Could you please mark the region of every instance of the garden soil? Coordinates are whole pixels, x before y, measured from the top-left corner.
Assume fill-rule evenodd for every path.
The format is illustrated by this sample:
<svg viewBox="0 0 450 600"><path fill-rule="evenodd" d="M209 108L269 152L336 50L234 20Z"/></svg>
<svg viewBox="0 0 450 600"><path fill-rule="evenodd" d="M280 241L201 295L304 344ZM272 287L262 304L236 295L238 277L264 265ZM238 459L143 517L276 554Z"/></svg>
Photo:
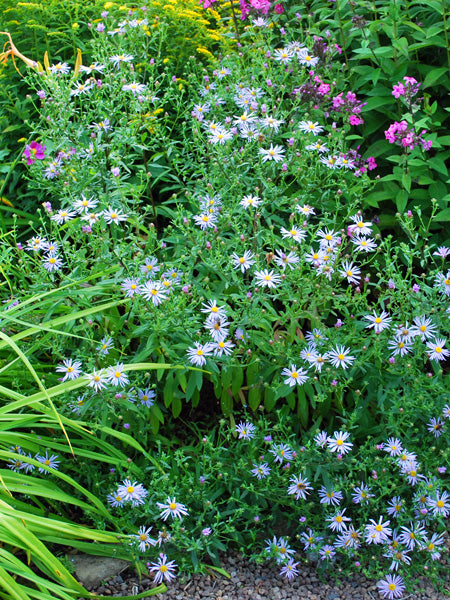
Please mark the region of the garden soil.
<svg viewBox="0 0 450 600"><path fill-rule="evenodd" d="M222 565L231 577L228 579L218 574L204 575L194 575L189 578L178 578L167 586L169 591L156 596L148 596L160 600L382 600L377 590L376 582L368 580L360 574L355 574L338 582L330 578L319 578L316 569L311 565L302 566L298 576L291 583L279 576L279 569L273 566L250 563L239 554L231 553L224 556ZM117 597L144 592L155 587L150 579L139 579L133 574L121 573L91 591L106 596ZM437 591L424 576L418 578L415 593L404 595L403 600L447 600L450 596L450 571Z"/></svg>

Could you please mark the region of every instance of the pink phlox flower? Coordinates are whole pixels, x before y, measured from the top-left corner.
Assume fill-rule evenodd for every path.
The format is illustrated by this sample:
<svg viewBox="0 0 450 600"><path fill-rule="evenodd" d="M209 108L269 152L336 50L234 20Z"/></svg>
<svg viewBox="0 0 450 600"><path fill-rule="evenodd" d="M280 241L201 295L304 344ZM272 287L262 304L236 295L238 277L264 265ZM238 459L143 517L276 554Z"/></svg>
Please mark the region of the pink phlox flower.
<svg viewBox="0 0 450 600"><path fill-rule="evenodd" d="M402 83L398 83L398 84L393 86L393 88L392 95L396 98L398 98L405 95L405 88L403 84Z"/></svg>

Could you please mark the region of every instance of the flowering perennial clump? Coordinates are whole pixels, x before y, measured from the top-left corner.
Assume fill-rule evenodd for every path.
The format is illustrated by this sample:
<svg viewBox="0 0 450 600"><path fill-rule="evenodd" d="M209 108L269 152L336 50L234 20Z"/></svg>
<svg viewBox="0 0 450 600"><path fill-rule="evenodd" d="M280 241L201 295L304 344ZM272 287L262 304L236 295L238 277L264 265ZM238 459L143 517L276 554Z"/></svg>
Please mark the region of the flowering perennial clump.
<svg viewBox="0 0 450 600"><path fill-rule="evenodd" d="M406 211L403 195L398 197L398 214L387 221L378 201L366 201L379 176L387 183L399 178L399 167L384 180L386 170L363 127L372 127L371 99L346 87L345 53L331 32L289 26L294 16L288 3L248 0L230 3L204 0L191 9L214 43L221 41L210 22L223 7L238 33L226 37L233 51L216 54L199 45L202 62L191 59L181 68L163 48L176 1L167 3L161 15L147 5L116 17L106 9L91 25L93 55L30 70L27 78L41 117L18 155L40 199L30 219L16 219L2 251L2 340L25 346L20 357L41 388L30 393L16 358L0 372L12 371L15 389L9 396L23 408L27 393L45 417L32 441L7 449L6 460L12 490L23 475L40 476L54 498L58 475L69 488L69 468L77 472L87 499L94 491L103 494L90 517L103 529L109 515L129 557L143 556L156 584L173 581L176 572L201 568L206 556L218 568L220 553L232 544L248 548L255 560L273 559L287 581L297 578L302 561L313 559L321 568L367 569L384 598L400 598L409 586L408 575L426 567L434 577L444 554L445 519L450 516L450 495L446 480L450 407L445 376L450 355L450 279L448 242L437 233L443 200L432 201L427 219L421 195L414 210ZM407 76L394 85L390 102L407 109L384 133L403 169L403 190L428 179L411 180L408 167L437 145L427 131L429 120L416 118L422 109L419 82ZM72 426L80 449L78 460L59 458L65 447L56 437L49 400ZM207 406L224 414L204 436L199 433ZM21 280L15 291L9 273ZM364 29L363 19L354 18L353 24ZM38 330L42 348L32 340Z"/></svg>

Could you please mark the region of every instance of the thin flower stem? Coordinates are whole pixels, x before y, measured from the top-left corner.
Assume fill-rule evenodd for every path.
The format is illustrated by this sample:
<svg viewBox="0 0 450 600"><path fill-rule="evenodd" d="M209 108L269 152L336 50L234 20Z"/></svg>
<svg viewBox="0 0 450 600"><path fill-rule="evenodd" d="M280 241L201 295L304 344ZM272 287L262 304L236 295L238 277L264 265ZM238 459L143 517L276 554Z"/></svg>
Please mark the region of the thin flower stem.
<svg viewBox="0 0 450 600"><path fill-rule="evenodd" d="M233 20L236 36L238 43L240 43L240 36L238 26L237 18L234 5L234 0L231 0L231 8L232 12Z"/></svg>

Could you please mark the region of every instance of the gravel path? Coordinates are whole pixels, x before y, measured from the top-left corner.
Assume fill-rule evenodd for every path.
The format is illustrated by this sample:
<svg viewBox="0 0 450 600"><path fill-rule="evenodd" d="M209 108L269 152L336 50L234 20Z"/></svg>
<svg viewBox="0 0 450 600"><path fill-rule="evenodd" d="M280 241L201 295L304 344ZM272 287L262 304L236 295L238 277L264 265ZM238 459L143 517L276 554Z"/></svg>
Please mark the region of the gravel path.
<svg viewBox="0 0 450 600"><path fill-rule="evenodd" d="M223 557L223 567L231 576L230 580L218 575L195 575L190 578L180 578L168 585L168 591L161 595L150 597L160 600L381 600L377 590L376 582L367 580L363 575L356 574L350 579L343 580L339 585L333 580L328 578L324 581L320 581L315 569L308 565L302 567L299 576L291 583L280 577L278 568L250 563L239 554L233 553ZM144 591L153 587L151 579L142 579L141 582L133 575L122 574L113 578L106 584L92 591L99 594L118 597ZM447 600L450 596L450 573L440 591L436 591L425 578L418 578L418 588L414 594L404 596L404 600Z"/></svg>

